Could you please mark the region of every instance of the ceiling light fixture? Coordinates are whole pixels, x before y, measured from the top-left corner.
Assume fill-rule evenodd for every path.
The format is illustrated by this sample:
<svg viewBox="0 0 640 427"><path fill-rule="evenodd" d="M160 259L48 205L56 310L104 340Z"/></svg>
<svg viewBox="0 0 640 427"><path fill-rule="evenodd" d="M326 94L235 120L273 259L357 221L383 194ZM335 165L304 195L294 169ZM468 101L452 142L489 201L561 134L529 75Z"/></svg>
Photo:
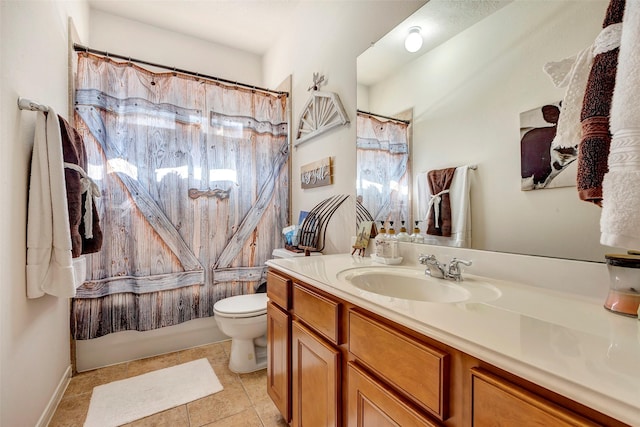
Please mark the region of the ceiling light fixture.
<svg viewBox="0 0 640 427"><path fill-rule="evenodd" d="M409 32L405 40L405 46L406 50L412 53L417 52L422 47L423 41L421 34L421 28L418 26L414 26L409 29Z"/></svg>

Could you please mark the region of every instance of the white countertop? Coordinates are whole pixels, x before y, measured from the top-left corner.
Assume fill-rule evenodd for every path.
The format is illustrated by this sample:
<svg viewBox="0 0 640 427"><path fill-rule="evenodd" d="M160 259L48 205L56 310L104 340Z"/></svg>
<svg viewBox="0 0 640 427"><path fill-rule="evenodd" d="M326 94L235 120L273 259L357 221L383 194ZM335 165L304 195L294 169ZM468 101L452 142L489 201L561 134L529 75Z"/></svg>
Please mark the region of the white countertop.
<svg viewBox="0 0 640 427"><path fill-rule="evenodd" d="M626 423L640 426L640 320L608 312L597 299L501 280L487 279L500 290L502 296L492 301L477 303L434 303L405 300L369 293L337 278L338 273L347 269L374 265L384 267L367 258L343 254L333 255L269 260L267 265L309 284L415 330L444 343ZM473 270L469 268L463 275L473 278L468 272Z"/></svg>

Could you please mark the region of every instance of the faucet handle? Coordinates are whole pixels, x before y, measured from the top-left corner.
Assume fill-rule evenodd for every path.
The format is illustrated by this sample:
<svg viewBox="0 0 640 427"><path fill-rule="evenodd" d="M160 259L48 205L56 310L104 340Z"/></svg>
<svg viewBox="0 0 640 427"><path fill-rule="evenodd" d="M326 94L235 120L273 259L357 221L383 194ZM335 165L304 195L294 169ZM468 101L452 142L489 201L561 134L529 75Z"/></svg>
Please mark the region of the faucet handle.
<svg viewBox="0 0 640 427"><path fill-rule="evenodd" d="M435 259L435 257L434 255L430 255L424 254L421 253L418 257L418 261L419 263L424 265L428 263L431 260Z"/></svg>
<svg viewBox="0 0 640 427"><path fill-rule="evenodd" d="M457 281L463 281L460 269L459 264L462 264L466 266L472 266L472 261L468 261L455 258L452 258L449 264L448 271L448 275L452 278Z"/></svg>
<svg viewBox="0 0 640 427"><path fill-rule="evenodd" d="M452 266L455 265L457 269L458 268L458 264L462 264L466 266L470 266L472 265L472 261L470 261L458 259L454 257L450 262L451 267Z"/></svg>
<svg viewBox="0 0 640 427"><path fill-rule="evenodd" d="M420 254L418 258L418 262L421 264L426 265L433 265L442 266L442 265L434 254L424 255L426 254Z"/></svg>

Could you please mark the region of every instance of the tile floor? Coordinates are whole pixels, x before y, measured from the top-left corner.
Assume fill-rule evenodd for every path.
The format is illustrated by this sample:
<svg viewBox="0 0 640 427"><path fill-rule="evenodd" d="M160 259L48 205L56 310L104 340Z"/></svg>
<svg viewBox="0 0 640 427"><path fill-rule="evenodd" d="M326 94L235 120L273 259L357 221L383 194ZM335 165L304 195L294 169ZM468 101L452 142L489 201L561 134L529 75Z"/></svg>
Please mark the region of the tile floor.
<svg viewBox="0 0 640 427"><path fill-rule="evenodd" d="M266 370L245 374L236 374L230 371L227 366L230 347L230 340L150 358L133 361L82 373L73 377L49 425L51 427L82 427L87 414L93 387L99 385L202 358L207 358L224 388L222 391L178 407L158 413L126 425L133 427L159 426L174 427L275 427L287 425L266 392Z"/></svg>

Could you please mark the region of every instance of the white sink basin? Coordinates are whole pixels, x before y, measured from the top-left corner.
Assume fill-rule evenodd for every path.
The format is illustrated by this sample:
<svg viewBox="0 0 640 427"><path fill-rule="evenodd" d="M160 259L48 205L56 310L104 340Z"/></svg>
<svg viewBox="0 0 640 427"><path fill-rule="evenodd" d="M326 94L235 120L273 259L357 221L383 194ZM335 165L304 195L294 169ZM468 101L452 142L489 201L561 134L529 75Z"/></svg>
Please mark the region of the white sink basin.
<svg viewBox="0 0 640 427"><path fill-rule="evenodd" d="M490 284L471 278L467 278L462 282L457 283L453 281L435 278L425 275L424 270L415 268L399 267L372 266L349 269L337 273L337 279L344 281L364 291L376 294L399 299L440 303L475 302L486 301L500 297L500 291Z"/></svg>

